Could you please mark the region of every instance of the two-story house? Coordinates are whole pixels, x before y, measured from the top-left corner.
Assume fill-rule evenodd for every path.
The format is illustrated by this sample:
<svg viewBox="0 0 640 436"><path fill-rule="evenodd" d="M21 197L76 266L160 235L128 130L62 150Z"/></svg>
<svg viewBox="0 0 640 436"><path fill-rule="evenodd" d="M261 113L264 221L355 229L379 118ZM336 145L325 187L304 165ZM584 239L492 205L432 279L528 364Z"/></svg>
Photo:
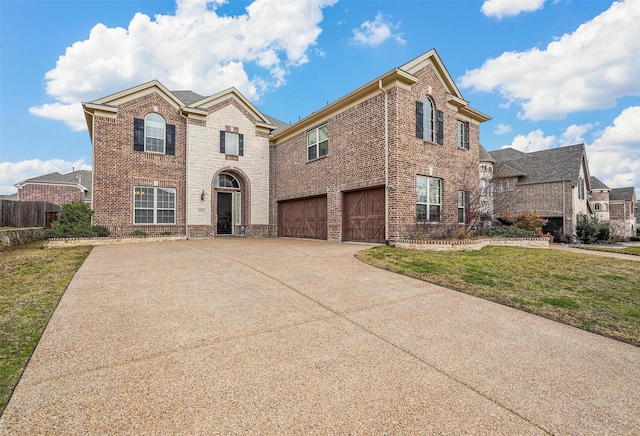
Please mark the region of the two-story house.
<svg viewBox="0 0 640 436"><path fill-rule="evenodd" d="M495 160L493 167L493 196L495 217L508 216L515 216L528 212L536 212L549 221L542 231L558 235L563 234L574 235L579 215L594 216L589 197L592 188L584 143L547 150L525 153L512 148L506 148L489 152L490 156Z"/></svg>
<svg viewBox="0 0 640 436"><path fill-rule="evenodd" d="M264 115L234 88L206 97L190 91L170 91L156 80L83 105L93 147L94 223L108 227L114 235L126 236L137 230L150 234L169 233L197 237L232 235L301 237L347 241L381 242L423 234L434 235L454 232L466 223L469 198L478 194L479 125L490 118L468 106L436 52L432 50L410 62L383 75L290 126Z"/></svg>
<svg viewBox="0 0 640 436"><path fill-rule="evenodd" d="M85 170L78 170L63 174L56 172L27 179L14 185L17 189L16 199L20 201L44 201L56 205L60 205L77 201L83 201L90 205L92 202L92 172Z"/></svg>
<svg viewBox="0 0 640 436"><path fill-rule="evenodd" d="M634 187L625 187L623 188L611 188L609 195L610 225L612 236L625 238L632 236L636 236L637 231L635 215L637 204L637 200Z"/></svg>

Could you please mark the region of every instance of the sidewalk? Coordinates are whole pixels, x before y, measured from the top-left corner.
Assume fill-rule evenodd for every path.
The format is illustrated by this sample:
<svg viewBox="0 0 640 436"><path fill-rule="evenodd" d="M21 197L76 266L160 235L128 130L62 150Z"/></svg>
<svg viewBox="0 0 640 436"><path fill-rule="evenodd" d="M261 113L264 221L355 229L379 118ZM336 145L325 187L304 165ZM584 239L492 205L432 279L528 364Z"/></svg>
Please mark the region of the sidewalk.
<svg viewBox="0 0 640 436"><path fill-rule="evenodd" d="M640 261L640 256L630 255L618 253L599 251L592 250L582 249L571 247L561 244L555 243L551 243L549 247L550 249L554 249L564 251L581 254L615 258L636 261Z"/></svg>

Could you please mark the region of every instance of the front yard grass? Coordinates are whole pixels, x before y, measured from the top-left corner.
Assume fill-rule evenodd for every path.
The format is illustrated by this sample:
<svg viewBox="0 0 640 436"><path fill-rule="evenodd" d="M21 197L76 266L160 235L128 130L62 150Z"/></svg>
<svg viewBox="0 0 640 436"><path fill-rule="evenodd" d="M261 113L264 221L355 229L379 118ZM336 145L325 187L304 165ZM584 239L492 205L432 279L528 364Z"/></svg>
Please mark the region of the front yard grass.
<svg viewBox="0 0 640 436"><path fill-rule="evenodd" d="M44 249L43 241L15 247L0 248L0 415L3 411L52 314L73 276L85 260L92 248L86 246L55 249Z"/></svg>
<svg viewBox="0 0 640 436"><path fill-rule="evenodd" d="M416 278L525 311L635 345L640 347L640 262L550 250L488 246L479 251L457 252L440 252L407 250L387 245L359 252L356 256L363 261L377 267Z"/></svg>

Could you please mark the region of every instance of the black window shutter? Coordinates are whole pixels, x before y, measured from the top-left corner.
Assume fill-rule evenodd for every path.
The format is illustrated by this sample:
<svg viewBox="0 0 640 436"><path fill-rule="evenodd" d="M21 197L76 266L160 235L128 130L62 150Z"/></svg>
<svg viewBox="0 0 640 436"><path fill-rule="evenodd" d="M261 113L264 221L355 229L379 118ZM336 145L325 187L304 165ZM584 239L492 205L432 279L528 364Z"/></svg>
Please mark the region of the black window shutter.
<svg viewBox="0 0 640 436"><path fill-rule="evenodd" d="M439 110L437 110L436 126L437 134L437 143L441 145L443 145L444 141L444 119L443 112Z"/></svg>
<svg viewBox="0 0 640 436"><path fill-rule="evenodd" d="M134 151L144 151L144 120L140 119L134 118Z"/></svg>
<svg viewBox="0 0 640 436"><path fill-rule="evenodd" d="M416 137L422 139L423 139L424 135L424 106L423 102L416 101Z"/></svg>
<svg viewBox="0 0 640 436"><path fill-rule="evenodd" d="M470 191L465 191L464 194L464 198L465 218L465 222L467 225L470 221L471 205L470 206L471 200Z"/></svg>
<svg viewBox="0 0 640 436"><path fill-rule="evenodd" d="M226 131L222 130L220 132L220 153L225 153L225 132Z"/></svg>
<svg viewBox="0 0 640 436"><path fill-rule="evenodd" d="M244 149L244 145L243 134L239 134L239 150L238 152L239 156L243 156Z"/></svg>
<svg viewBox="0 0 640 436"><path fill-rule="evenodd" d="M175 155L175 125L171 125L167 124L166 127L166 154L169 155Z"/></svg>
<svg viewBox="0 0 640 436"><path fill-rule="evenodd" d="M467 150L471 149L470 148L470 140L469 136L470 130L470 125L468 121L467 121L465 122L464 123L464 145Z"/></svg>

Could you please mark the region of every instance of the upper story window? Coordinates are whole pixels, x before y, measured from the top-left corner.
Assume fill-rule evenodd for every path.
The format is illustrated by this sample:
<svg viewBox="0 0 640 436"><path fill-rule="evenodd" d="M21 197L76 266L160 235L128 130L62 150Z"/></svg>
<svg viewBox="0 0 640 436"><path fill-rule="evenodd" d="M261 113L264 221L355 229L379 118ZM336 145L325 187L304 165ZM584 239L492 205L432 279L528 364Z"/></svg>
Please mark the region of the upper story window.
<svg viewBox="0 0 640 436"><path fill-rule="evenodd" d="M601 206L600 203L596 203L594 204L594 208L596 211L600 211L601 210Z"/></svg>
<svg viewBox="0 0 640 436"><path fill-rule="evenodd" d="M423 101L416 101L416 137L427 141L436 142L442 146L444 142L444 115L442 111L436 109L434 104L430 97L426 97Z"/></svg>
<svg viewBox="0 0 640 436"><path fill-rule="evenodd" d="M457 120L457 145L459 148L463 148L470 149L469 136L469 122L465 121Z"/></svg>
<svg viewBox="0 0 640 436"><path fill-rule="evenodd" d="M244 138L243 134L225 131L220 131L220 152L228 155L243 156L244 154Z"/></svg>
<svg viewBox="0 0 640 436"><path fill-rule="evenodd" d="M582 200L586 199L585 198L585 183L583 178L581 177L579 177L578 182L578 187L577 185L578 191L578 198Z"/></svg>
<svg viewBox="0 0 640 436"><path fill-rule="evenodd" d="M416 178L416 200L417 222L438 222L441 220L442 198L442 179L434 178L418 175Z"/></svg>
<svg viewBox="0 0 640 436"><path fill-rule="evenodd" d="M150 113L143 119L134 119L134 151L143 151L171 155L175 155L175 125L166 124L164 118L160 115L156 113Z"/></svg>
<svg viewBox="0 0 640 436"><path fill-rule="evenodd" d="M328 154L328 125L324 124L307 132L307 156L308 160L312 160L324 156Z"/></svg>

